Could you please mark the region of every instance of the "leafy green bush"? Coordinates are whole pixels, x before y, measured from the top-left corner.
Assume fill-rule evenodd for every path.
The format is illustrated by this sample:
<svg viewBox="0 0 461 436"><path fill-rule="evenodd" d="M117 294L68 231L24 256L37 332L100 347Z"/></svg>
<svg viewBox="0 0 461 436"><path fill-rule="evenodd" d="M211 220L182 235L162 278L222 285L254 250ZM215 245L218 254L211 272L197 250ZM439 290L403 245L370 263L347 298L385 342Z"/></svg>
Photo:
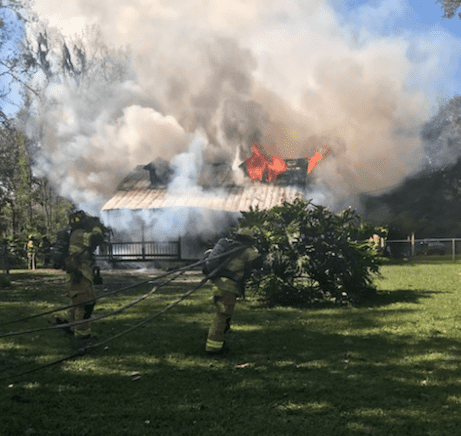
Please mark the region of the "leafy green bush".
<svg viewBox="0 0 461 436"><path fill-rule="evenodd" d="M252 209L245 214L240 224L241 227L249 227L255 230L258 250L266 257L263 268L253 274L248 283L249 290L254 290L268 305L310 305L323 301L346 302L356 302L375 293L373 279L379 275L379 270L382 260L377 250L369 240L370 236L376 233L382 236L384 231L363 222L354 210L348 209L338 214L332 214L326 207L314 205L309 201L297 200L293 203L284 203L269 210Z"/></svg>
<svg viewBox="0 0 461 436"><path fill-rule="evenodd" d="M8 259L10 266L19 264L25 261L26 254L25 249L25 245L27 241L27 236L22 235L16 236L11 235L1 240L0 244L4 245L7 249Z"/></svg>

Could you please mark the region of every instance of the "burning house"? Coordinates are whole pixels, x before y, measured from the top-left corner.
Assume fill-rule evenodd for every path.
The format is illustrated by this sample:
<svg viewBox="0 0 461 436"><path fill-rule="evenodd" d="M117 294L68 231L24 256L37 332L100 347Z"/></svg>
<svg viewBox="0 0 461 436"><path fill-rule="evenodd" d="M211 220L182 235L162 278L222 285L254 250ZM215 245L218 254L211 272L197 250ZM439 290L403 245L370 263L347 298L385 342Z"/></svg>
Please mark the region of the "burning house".
<svg viewBox="0 0 461 436"><path fill-rule="evenodd" d="M180 239L182 259L193 259L199 257L208 246L209 241L228 231L229 227L235 223L242 212L249 211L250 207L262 209L269 209L286 201L291 202L298 198L303 198L308 176L308 159L290 159L284 160L274 157L269 161L254 147L252 156L236 168L227 163L217 163L203 162L194 177L186 176L172 163L158 159L146 165L139 165L124 178L119 185L116 192L102 208L103 217L108 225L116 227L119 222L129 222L130 239L161 241L175 240ZM240 180L236 183L236 173L240 174Z"/></svg>
<svg viewBox="0 0 461 436"><path fill-rule="evenodd" d="M153 2L123 1L109 2L54 2L35 0L39 15L53 26L29 19L25 28L31 59L40 59L31 70L31 85L24 89L28 103L17 119L22 130L35 144L33 164L34 177L45 177L56 192L84 209L88 204L93 214L104 203L102 217L119 235L124 228L130 240L174 240L190 235L203 240L227 227L238 214L252 206L269 207L302 195L306 171L300 171L299 182L283 184L300 162L253 154L250 167L232 166L235 154L248 158L252 141L260 141L268 153L288 157L314 158L313 151L327 147L332 151L328 162L318 172L308 191L316 202L336 208L359 203L363 193L386 192L420 170L431 147L422 139L421 130L439 103L437 97L449 85L453 57L437 47L456 47L449 35L419 32L386 32L366 26L370 12L394 21L395 9L369 4L347 18L329 1L289 2L212 2ZM204 136L211 155L208 163L193 166L184 177L175 158L186 151L196 133ZM440 161L448 164L454 155L444 139L443 146L432 144L446 156ZM168 162L145 165L159 156ZM200 167L201 177L193 173ZM242 178L233 177L241 170Z"/></svg>

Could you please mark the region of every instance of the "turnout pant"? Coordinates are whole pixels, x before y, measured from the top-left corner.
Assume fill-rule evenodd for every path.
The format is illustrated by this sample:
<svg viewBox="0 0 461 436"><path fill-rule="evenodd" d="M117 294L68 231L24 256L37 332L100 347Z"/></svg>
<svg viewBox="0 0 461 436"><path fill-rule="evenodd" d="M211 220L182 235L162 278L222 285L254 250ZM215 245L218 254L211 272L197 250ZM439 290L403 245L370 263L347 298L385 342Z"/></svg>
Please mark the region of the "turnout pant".
<svg viewBox="0 0 461 436"><path fill-rule="evenodd" d="M68 321L71 322L80 321L91 318L95 302L91 301L95 298L92 282L85 277L82 277L80 283L77 284L72 282L72 278L69 279L69 295L71 299L71 304L77 306L69 308ZM90 323L82 323L74 326L74 333L76 337L87 335L91 333L91 327Z"/></svg>
<svg viewBox="0 0 461 436"><path fill-rule="evenodd" d="M229 328L236 301L236 293L226 290L222 290L214 294L214 302L216 313L213 321L209 330L205 349L208 352L218 352L222 350L224 343L224 338L225 334Z"/></svg>
<svg viewBox="0 0 461 436"><path fill-rule="evenodd" d="M28 262L28 269L33 270L35 271L36 267L36 256L35 252L29 252L28 254L27 252Z"/></svg>

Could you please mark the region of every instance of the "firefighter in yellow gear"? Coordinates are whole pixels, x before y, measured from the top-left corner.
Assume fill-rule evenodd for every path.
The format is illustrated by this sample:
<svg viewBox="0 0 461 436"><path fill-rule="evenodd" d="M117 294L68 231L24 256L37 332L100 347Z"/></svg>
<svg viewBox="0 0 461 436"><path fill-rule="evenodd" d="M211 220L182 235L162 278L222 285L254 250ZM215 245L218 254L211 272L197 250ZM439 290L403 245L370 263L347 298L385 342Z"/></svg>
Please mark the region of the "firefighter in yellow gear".
<svg viewBox="0 0 461 436"><path fill-rule="evenodd" d="M69 323L80 321L91 318L95 303L95 295L93 287L93 251L104 239L100 226L87 226L86 221L87 216L82 210L69 215L69 223L71 230L69 241L68 256L65 262L68 275L68 295L71 300L71 304L76 306L69 308L68 319ZM91 338L91 326L89 322L85 323L76 324L73 329L75 338Z"/></svg>
<svg viewBox="0 0 461 436"><path fill-rule="evenodd" d="M36 239L33 234L29 234L28 236L28 240L26 244L27 257L28 261L28 269L33 270L37 269L36 268L36 258L37 248Z"/></svg>
<svg viewBox="0 0 461 436"><path fill-rule="evenodd" d="M254 247L254 233L249 229L244 228L237 232L236 240L247 247L228 262L223 271L218 276L211 279L213 286L213 300L215 308L215 317L209 329L205 350L210 355L216 355L223 354L228 351L225 345L225 334L230 328L230 324L238 295L243 297L244 283L251 273L252 269L260 266L262 259L259 253Z"/></svg>

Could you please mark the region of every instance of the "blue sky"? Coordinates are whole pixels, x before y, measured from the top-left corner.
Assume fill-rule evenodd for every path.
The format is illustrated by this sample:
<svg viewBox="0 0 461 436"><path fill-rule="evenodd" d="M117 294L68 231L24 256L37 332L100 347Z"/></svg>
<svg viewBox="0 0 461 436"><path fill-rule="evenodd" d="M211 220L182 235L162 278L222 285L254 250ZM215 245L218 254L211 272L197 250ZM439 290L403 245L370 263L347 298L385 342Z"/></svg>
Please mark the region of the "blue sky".
<svg viewBox="0 0 461 436"><path fill-rule="evenodd" d="M374 7L379 7L379 5L388 10L394 8L399 9L402 14L401 18L396 21L396 27L400 26L411 29L422 31L426 31L440 27L456 35L461 36L461 21L457 16L451 19L442 19L443 14L440 3L436 3L435 0L407 0L403 1L393 0L332 0L337 12L346 13L367 5Z"/></svg>

